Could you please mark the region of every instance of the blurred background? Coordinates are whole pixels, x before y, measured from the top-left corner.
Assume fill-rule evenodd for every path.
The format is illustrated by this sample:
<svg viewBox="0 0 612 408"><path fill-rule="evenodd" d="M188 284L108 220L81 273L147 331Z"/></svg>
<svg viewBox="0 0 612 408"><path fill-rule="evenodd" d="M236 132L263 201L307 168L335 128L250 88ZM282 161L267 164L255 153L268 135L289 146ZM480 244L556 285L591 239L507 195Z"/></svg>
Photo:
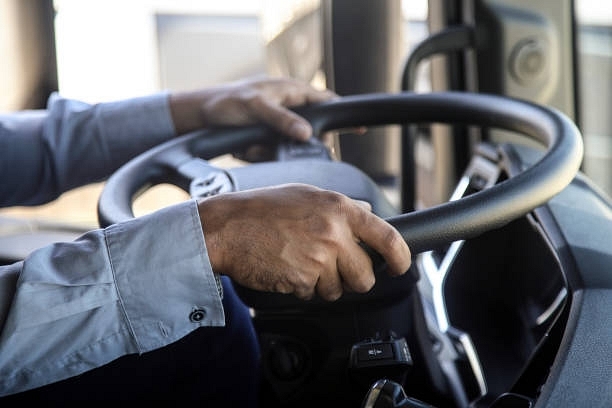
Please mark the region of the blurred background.
<svg viewBox="0 0 612 408"><path fill-rule="evenodd" d="M40 7L41 0L0 0L0 55L4 56L0 68L0 110L6 111L44 107L49 92L57 90L64 96L94 103L148 94L163 90L185 90L208 86L256 75L290 76L306 80L321 88L327 86L323 65L322 20L322 5L320 0L225 0L221 2L208 0L61 0L47 1L48 7ZM2 209L2 214L89 228L97 226L96 206L102 183L67 192L56 202L34 208ZM393 56L397 61L396 83L388 84L391 89L399 90L400 62L415 43L426 36L427 0L402 1L402 26L397 28L401 36L394 44ZM135 203L135 213L142 214L186 198L185 193L171 186L162 185L154 188ZM219 164L234 165L227 157L220 157Z"/></svg>

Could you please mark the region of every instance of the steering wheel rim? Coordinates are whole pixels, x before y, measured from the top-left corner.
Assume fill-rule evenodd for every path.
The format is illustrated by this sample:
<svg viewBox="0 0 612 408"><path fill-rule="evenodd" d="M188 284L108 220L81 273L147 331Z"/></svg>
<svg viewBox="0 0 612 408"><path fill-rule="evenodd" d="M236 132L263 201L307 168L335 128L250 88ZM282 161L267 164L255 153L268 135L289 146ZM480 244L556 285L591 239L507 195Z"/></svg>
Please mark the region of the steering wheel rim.
<svg viewBox="0 0 612 408"><path fill-rule="evenodd" d="M458 240L467 239L504 225L543 204L569 184L579 169L583 153L582 139L579 131L570 119L559 111L524 101L500 96L455 92L443 92L420 94L406 92L395 94L365 94L346 97L303 108L298 112L312 124L315 136L330 130L360 126L372 126L392 124L436 123L457 124L496 128L520 133L542 143L546 149L540 160L516 176L470 196L423 210L386 218L401 234L415 254ZM132 203L136 196L148 186L161 182L167 182L185 187L173 174L191 157L211 158L256 143L274 144L277 138L263 126L196 132L174 139L144 153L127 163L109 178L99 199L98 212L100 225L105 226L133 218Z"/></svg>

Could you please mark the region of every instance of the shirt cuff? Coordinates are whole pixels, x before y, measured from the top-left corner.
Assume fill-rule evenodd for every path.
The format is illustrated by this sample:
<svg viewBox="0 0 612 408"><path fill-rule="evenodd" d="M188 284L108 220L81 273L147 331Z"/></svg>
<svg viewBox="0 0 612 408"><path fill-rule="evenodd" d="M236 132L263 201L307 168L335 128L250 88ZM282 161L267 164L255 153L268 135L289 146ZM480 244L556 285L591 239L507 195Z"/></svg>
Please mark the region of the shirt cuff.
<svg viewBox="0 0 612 408"><path fill-rule="evenodd" d="M161 92L156 94L119 101L99 104L100 123L103 123L104 139L109 147L109 152L114 161L123 163L133 156L149 149L176 136L176 132L169 108L169 93Z"/></svg>
<svg viewBox="0 0 612 408"><path fill-rule="evenodd" d="M119 300L122 304L125 316L141 353L163 346L184 336L191 331L201 326L224 326L225 320L218 283L209 261L195 199L159 210L155 213L110 226L106 230L106 237L112 269L118 292Z"/></svg>

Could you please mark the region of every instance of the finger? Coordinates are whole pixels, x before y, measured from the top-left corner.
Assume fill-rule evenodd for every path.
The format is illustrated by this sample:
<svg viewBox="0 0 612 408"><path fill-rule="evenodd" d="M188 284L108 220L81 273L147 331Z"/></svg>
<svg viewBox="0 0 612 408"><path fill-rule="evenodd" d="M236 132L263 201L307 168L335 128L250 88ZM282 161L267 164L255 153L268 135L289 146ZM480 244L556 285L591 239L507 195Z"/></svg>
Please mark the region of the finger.
<svg viewBox="0 0 612 408"><path fill-rule="evenodd" d="M345 248L341 251L337 262L339 271L343 279L344 285L348 290L360 293L364 293L370 290L375 283L375 277L373 272L372 261L362 248L355 241L351 239Z"/></svg>
<svg viewBox="0 0 612 408"><path fill-rule="evenodd" d="M312 282L313 283L301 281L299 282L294 282L293 289L293 294L297 297L304 300L310 300L314 296L316 284Z"/></svg>
<svg viewBox="0 0 612 408"><path fill-rule="evenodd" d="M315 88L308 83L303 81L292 79L281 79L271 82L265 82L269 85L274 84L276 85L260 88L262 92L252 99L254 117L258 118L282 133L296 140L306 141L312 134L312 128L309 122L302 117L291 110L291 108L304 105L323 102L331 99L340 98L337 94L327 89L321 90Z"/></svg>
<svg viewBox="0 0 612 408"><path fill-rule="evenodd" d="M360 136L365 134L367 132L368 128L365 126L357 126L359 127L345 128L337 129L337 132L342 134L346 133L350 133L355 134Z"/></svg>
<svg viewBox="0 0 612 408"><path fill-rule="evenodd" d="M266 124L291 138L302 141L308 140L312 134L312 128L309 122L294 112L283 106L274 103L262 98L252 100L250 107L253 117L257 117Z"/></svg>
<svg viewBox="0 0 612 408"><path fill-rule="evenodd" d="M333 92L329 90L317 90L309 86L308 89L305 93L305 97L304 104L308 104L324 102L326 101L340 98L340 96Z"/></svg>
<svg viewBox="0 0 612 408"><path fill-rule="evenodd" d="M389 268L389 272L393 275L400 275L406 272L409 268L411 264L411 251L399 232L391 225L379 217L370 212L366 212L363 208L356 206L354 208L360 212L351 218L352 222L351 226L357 238L379 253L386 261Z"/></svg>
<svg viewBox="0 0 612 408"><path fill-rule="evenodd" d="M317 103L339 98L339 95L330 90L326 89L321 90L317 89L306 82L300 81L293 81L293 87L283 84L283 88L284 96L282 104L289 107Z"/></svg>
<svg viewBox="0 0 612 408"><path fill-rule="evenodd" d="M342 280L337 270L327 270L320 274L319 279L316 285L316 291L319 296L324 299L330 301L334 301L341 297L343 292L343 285Z"/></svg>

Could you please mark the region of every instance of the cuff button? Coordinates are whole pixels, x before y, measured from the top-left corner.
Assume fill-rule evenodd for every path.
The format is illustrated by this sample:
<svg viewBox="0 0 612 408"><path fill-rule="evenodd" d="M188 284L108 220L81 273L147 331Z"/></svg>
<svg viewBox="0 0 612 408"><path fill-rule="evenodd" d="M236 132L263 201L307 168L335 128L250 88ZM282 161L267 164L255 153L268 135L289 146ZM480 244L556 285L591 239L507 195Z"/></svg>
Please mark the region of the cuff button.
<svg viewBox="0 0 612 408"><path fill-rule="evenodd" d="M189 317L190 321L195 323L200 322L205 318L206 313L204 309L195 309L190 313Z"/></svg>

